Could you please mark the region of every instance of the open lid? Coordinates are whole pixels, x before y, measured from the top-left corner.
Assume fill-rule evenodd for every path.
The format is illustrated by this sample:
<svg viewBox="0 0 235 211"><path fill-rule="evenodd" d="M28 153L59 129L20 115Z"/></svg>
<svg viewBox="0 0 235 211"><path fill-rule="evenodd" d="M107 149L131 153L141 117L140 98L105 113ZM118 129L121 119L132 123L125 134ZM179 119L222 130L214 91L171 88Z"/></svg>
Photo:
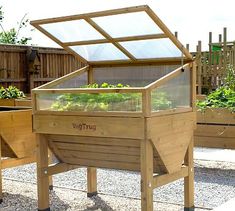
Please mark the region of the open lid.
<svg viewBox="0 0 235 211"><path fill-rule="evenodd" d="M128 63L143 62L176 60L182 57L188 60L192 60L192 56L189 52L170 31L162 21L158 17L148 5L139 6L112 10L61 17L31 21L31 24L58 44L84 62L90 64Z"/></svg>

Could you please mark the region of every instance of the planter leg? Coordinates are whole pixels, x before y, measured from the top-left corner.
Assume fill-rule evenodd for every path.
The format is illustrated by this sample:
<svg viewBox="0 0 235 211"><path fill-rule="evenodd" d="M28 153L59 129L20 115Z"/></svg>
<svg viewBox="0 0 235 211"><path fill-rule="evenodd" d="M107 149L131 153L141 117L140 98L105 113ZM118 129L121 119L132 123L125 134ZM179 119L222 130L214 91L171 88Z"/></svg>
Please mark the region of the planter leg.
<svg viewBox="0 0 235 211"><path fill-rule="evenodd" d="M153 186L152 188L153 182L153 149L150 140L141 140L141 153L140 151L141 157L141 210L144 211L152 211L153 209Z"/></svg>
<svg viewBox="0 0 235 211"><path fill-rule="evenodd" d="M0 203L0 205L3 201L2 186L2 163L0 159ZM0 158L1 160L2 158L2 144L1 135L0 137Z"/></svg>
<svg viewBox="0 0 235 211"><path fill-rule="evenodd" d="M53 164L53 156L52 152L48 149L48 165ZM49 190L53 190L53 183L52 176L53 175L49 176Z"/></svg>
<svg viewBox="0 0 235 211"><path fill-rule="evenodd" d="M185 165L187 165L189 170L188 175L188 176L184 178L184 210L187 211L193 211L194 209L194 174L193 157L193 150L194 144L193 137L192 135L192 139L190 144L189 145L185 158Z"/></svg>
<svg viewBox="0 0 235 211"><path fill-rule="evenodd" d="M50 210L49 205L49 177L43 169L47 168L48 166L48 143L44 136L40 134L36 134L37 157L37 177L38 197L38 210L43 211L48 211Z"/></svg>
<svg viewBox="0 0 235 211"><path fill-rule="evenodd" d="M87 170L87 196L90 197L97 195L97 169L93 167L88 167Z"/></svg>

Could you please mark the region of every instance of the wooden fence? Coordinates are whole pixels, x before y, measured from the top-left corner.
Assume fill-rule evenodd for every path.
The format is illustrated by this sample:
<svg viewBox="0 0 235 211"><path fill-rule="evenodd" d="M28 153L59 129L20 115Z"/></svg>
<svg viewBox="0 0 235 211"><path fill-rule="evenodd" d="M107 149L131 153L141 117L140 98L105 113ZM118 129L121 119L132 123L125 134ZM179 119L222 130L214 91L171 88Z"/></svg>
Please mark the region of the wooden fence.
<svg viewBox="0 0 235 211"><path fill-rule="evenodd" d="M201 47L201 41L198 42L197 51L194 55L195 55L197 62L197 90L198 94L206 94L211 91L215 89L219 86L223 84L226 74L226 70L229 65L235 68L235 42L227 42L227 30L228 29L224 28L223 33L223 40L220 33L218 42L212 42L212 32L209 33L209 51L202 52Z"/></svg>
<svg viewBox="0 0 235 211"><path fill-rule="evenodd" d="M69 54L63 49L26 46L12 45L0 45L0 87L2 86L6 87L10 85L14 85L22 90L26 93L30 93L30 90L33 88L41 85L56 78L60 77L81 67L85 66L73 56Z"/></svg>

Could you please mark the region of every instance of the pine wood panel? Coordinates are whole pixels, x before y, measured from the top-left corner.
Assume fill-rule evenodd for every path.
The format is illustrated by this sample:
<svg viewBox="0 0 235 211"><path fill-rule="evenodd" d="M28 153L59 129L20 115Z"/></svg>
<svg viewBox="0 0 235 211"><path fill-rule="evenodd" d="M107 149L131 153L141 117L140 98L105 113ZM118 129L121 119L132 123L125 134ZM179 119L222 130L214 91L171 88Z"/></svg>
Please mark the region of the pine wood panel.
<svg viewBox="0 0 235 211"><path fill-rule="evenodd" d="M67 135L65 134L84 136L109 137L129 138L136 139L143 139L143 134L144 122L142 118L138 118L104 117L98 117L64 116L42 115L35 115L34 118L34 122L33 126L34 130L38 133L51 134L62 134Z"/></svg>
<svg viewBox="0 0 235 211"><path fill-rule="evenodd" d="M0 134L2 138L2 139L6 144L6 146L9 146L11 151L19 158L24 157L28 157L32 155L35 151L34 151L36 146L35 143L35 136L32 132L32 111L30 108L29 110L25 110L9 111L0 112ZM4 152L2 152L3 154L4 156Z"/></svg>
<svg viewBox="0 0 235 211"><path fill-rule="evenodd" d="M235 113L231 113L228 109L223 109L215 108L211 109L208 109L204 112L197 111L197 123L210 124L212 123L217 124L223 124L227 125L231 124L235 124Z"/></svg>
<svg viewBox="0 0 235 211"><path fill-rule="evenodd" d="M92 137L88 137L63 135L44 135L49 141L49 146L59 159L70 164L85 166L87 163L91 163L93 167L113 168L117 167L119 169L127 169L127 166L131 166L132 163L133 165L130 170L139 171L140 169L140 140L134 139L106 138ZM165 167L161 160L156 151L154 151L154 172L166 172ZM130 163L128 165L124 163L126 162Z"/></svg>

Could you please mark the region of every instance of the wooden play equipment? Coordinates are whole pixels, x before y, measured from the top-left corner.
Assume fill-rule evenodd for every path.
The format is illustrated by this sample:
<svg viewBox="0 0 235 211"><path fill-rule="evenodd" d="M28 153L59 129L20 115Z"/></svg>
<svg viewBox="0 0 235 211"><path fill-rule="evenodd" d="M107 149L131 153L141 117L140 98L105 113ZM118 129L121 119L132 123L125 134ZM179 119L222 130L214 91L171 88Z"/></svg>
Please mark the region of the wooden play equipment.
<svg viewBox="0 0 235 211"><path fill-rule="evenodd" d="M194 204L193 132L195 125L195 65L190 54L151 9L147 5L127 8L63 17L32 21L31 24L78 58L87 64L85 67L37 88L32 91L33 105L33 129L36 134L37 148L38 210L50 210L49 205L48 176L83 166L88 167L87 175L88 183L88 196L96 195L96 167L137 171L141 173L141 206L143 211L153 211L153 189L184 177L185 210L193 210ZM128 84L132 87L114 88L81 88L82 85L102 82ZM48 167L48 158L46 154L49 147L61 163ZM84 104L74 99L89 96L89 104ZM109 98L117 99L125 97L125 101L114 100L106 104L102 100ZM101 102L93 99L102 96ZM79 29L80 34L76 34L76 28ZM62 27L65 33L59 33Z"/></svg>
<svg viewBox="0 0 235 211"><path fill-rule="evenodd" d="M0 166L0 203L3 199L2 192L2 169L10 168L35 162L36 160L36 146L35 135L32 131L32 109L30 108L0 106L0 159L1 157ZM52 161L52 157L49 151L49 158L50 164ZM50 185L50 190L52 187L52 181L49 177Z"/></svg>

